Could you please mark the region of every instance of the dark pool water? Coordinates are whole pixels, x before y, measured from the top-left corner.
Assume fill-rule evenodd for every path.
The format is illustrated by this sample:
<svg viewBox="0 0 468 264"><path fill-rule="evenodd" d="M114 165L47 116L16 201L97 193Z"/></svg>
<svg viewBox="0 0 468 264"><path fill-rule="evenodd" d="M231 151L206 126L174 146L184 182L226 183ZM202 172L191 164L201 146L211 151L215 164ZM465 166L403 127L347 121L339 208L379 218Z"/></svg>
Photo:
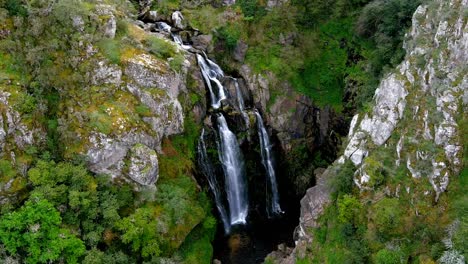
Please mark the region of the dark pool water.
<svg viewBox="0 0 468 264"><path fill-rule="evenodd" d="M226 236L220 232L214 242L214 258L219 260L224 264L251 264L262 263L267 255L271 252L277 249L277 245L284 243L289 246L294 246L293 235L294 228L297 224L297 216L295 219L291 216L284 215L280 218L272 219L259 218L251 220L251 223L245 226L238 226L234 227L230 235Z"/></svg>

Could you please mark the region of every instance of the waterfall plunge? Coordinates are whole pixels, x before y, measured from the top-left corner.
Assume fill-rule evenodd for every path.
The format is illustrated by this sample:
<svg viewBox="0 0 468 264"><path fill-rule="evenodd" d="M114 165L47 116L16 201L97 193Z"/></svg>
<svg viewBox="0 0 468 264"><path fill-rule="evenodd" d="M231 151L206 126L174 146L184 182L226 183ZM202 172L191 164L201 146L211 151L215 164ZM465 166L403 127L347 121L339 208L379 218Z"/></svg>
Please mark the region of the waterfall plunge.
<svg viewBox="0 0 468 264"><path fill-rule="evenodd" d="M220 67L216 64L207 58L206 58L199 54L197 54L197 59L202 75L209 90L211 99L211 104L214 109L218 109L221 105L222 100L226 99L226 95L222 84L220 80L224 77L224 73ZM217 90L213 89L213 83Z"/></svg>
<svg viewBox="0 0 468 264"><path fill-rule="evenodd" d="M269 217L282 213L279 202L279 197L276 176L274 168L274 162L272 154L271 143L267 132L264 126L262 118L258 111L254 111L257 119L258 133L261 147L261 151L262 163L265 168L267 175L268 180L267 197L267 212Z"/></svg>
<svg viewBox="0 0 468 264"><path fill-rule="evenodd" d="M204 137L205 130L203 128L198 144L198 161L201 168L202 172L206 177L208 181L209 186L213 193L216 206L220 215L221 220L226 234L230 233L230 224L226 210L223 204L222 193L219 186L213 166L207 154L205 142Z"/></svg>
<svg viewBox="0 0 468 264"><path fill-rule="evenodd" d="M245 224L248 211L247 184L246 184L244 164L242 154L236 137L228 128L226 120L222 114L218 114L217 119L220 139L218 143L218 152L220 161L221 161L224 172L225 178L226 192L229 205L230 221L230 225L241 224Z"/></svg>

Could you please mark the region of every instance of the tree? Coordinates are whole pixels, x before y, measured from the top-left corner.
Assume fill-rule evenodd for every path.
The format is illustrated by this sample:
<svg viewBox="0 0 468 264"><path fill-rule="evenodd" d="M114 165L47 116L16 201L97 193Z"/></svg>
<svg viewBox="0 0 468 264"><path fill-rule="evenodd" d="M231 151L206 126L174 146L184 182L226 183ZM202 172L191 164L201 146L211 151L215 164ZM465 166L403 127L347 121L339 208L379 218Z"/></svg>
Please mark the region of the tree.
<svg viewBox="0 0 468 264"><path fill-rule="evenodd" d="M122 239L124 243L131 244L134 251L141 251L142 257L159 256L161 252L160 247L160 239L158 231L160 229L155 218L155 209L147 207L149 208L140 208L135 211L135 213L121 220L117 224L117 228L123 232Z"/></svg>
<svg viewBox="0 0 468 264"><path fill-rule="evenodd" d="M354 225L356 225L358 218L361 214L362 205L361 204L358 199L351 195L344 195L343 197L339 198L337 204L339 213L338 218L341 222L346 223L350 223Z"/></svg>
<svg viewBox="0 0 468 264"><path fill-rule="evenodd" d="M0 221L0 239L9 253L13 254L20 253L20 255L26 256L26 263L45 263L60 259L64 259L69 263L76 263L79 257L85 253L85 247L83 241L71 234L70 230L60 227L62 222L59 212L55 209L51 203L44 199L39 199L35 200L29 200L18 210L3 216Z"/></svg>

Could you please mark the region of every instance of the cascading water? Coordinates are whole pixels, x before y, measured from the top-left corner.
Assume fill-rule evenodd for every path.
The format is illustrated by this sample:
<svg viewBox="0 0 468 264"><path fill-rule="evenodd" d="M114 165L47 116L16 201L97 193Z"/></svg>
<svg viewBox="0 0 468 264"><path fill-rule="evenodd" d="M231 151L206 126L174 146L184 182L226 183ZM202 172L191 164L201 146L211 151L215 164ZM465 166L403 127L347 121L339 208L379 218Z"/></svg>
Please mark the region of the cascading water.
<svg viewBox="0 0 468 264"><path fill-rule="evenodd" d="M243 95L239 86L238 80L236 78L232 78L234 82L236 90L236 94L238 103L239 110L240 110L246 124L247 128L251 127L250 126L250 123L248 114L245 111L245 106L244 99Z"/></svg>
<svg viewBox="0 0 468 264"><path fill-rule="evenodd" d="M208 181L211 190L212 190L215 202L217 208L226 234L230 233L230 224L226 210L223 204L222 193L219 186L218 182L216 178L215 170L207 154L206 145L204 139L205 130L203 128L198 144L198 162L201 168L202 173L204 174Z"/></svg>
<svg viewBox="0 0 468 264"><path fill-rule="evenodd" d="M197 53L197 59L202 75L209 90L211 99L211 104L214 109L218 109L221 105L222 100L226 99L226 95L222 84L220 80L224 77L224 73L220 67L216 64L207 58ZM217 89L215 91L213 88L213 83Z"/></svg>
<svg viewBox="0 0 468 264"><path fill-rule="evenodd" d="M274 166L274 162L272 154L271 143L267 132L263 123L263 120L259 112L256 109L255 114L257 119L258 133L260 142L261 150L262 163L265 168L267 175L268 180L267 197L267 212L269 217L282 213L282 211L279 202L279 197L275 171Z"/></svg>
<svg viewBox="0 0 468 264"><path fill-rule="evenodd" d="M248 207L247 186L245 176L245 169L242 154L236 137L228 128L226 120L222 114L218 114L217 119L220 139L218 143L218 150L219 156L224 172L225 178L226 192L229 205L230 223L232 225L241 224L245 224L248 211Z"/></svg>
<svg viewBox="0 0 468 264"><path fill-rule="evenodd" d="M257 161L244 164L244 157L236 135L229 128L224 113L230 111L230 124L235 125L238 120L238 113L232 110L238 108L247 128L247 140L243 141L242 148L250 151L256 149L252 144L250 131L254 128L250 118L253 114L253 107L245 104L240 83L236 78L225 76L223 70L215 63L209 59L205 53L185 44L177 31L183 30L183 17L181 11L177 11L172 14L173 28L165 22L156 22L157 29L165 35L170 35L174 41L183 49L196 55L197 60L211 103L211 109L205 124L209 127L212 121L216 126L213 130L217 130L216 135L206 135L210 133L203 128L198 144L198 163L200 172L204 174L213 193L213 197L224 229L224 234L220 233L213 245L215 249L215 257L224 263L231 264L257 263L281 243L293 243L289 235L297 223L288 223L287 214L280 218L273 217L267 222L261 214L262 210L249 210L249 192L247 186L247 171L249 175L249 181L256 182L262 178L261 171L256 168ZM278 187L276 182L271 144L260 114L255 112L261 152L261 160L267 174L266 189L266 210L269 217L282 213L279 203ZM232 100L224 101L226 107L221 108L223 100L228 99L228 93L223 85L230 78L234 81L235 89L235 94L229 94L237 97L237 107L232 105ZM212 146L215 142L204 142L209 139L216 138L217 151L219 163L213 160L206 147ZM256 160L260 158L255 150L245 156ZM262 196L260 188L252 193L251 199ZM249 213L249 228L233 227L235 225L246 224ZM257 201L252 201L252 207L258 206Z"/></svg>

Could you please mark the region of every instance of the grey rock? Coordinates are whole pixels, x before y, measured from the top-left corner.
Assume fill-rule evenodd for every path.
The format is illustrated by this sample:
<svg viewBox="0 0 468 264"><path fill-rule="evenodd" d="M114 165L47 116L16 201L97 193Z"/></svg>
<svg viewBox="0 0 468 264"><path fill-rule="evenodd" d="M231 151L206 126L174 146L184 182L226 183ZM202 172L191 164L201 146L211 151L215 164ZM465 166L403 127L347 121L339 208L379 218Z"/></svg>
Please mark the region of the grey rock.
<svg viewBox="0 0 468 264"><path fill-rule="evenodd" d="M72 24L74 28L81 32L85 31L84 30L84 26L85 24L83 18L80 16L73 16L72 20Z"/></svg>
<svg viewBox="0 0 468 264"><path fill-rule="evenodd" d="M290 0L268 0L267 3L267 9L270 10L274 8L278 7L288 2Z"/></svg>
<svg viewBox="0 0 468 264"><path fill-rule="evenodd" d="M192 46L197 49L208 52L208 53L212 51L213 47L212 46L212 39L213 39L212 35L199 35L191 38L191 40L193 44Z"/></svg>
<svg viewBox="0 0 468 264"><path fill-rule="evenodd" d="M122 73L121 68L115 65L110 65L108 64L104 61L98 61L94 70L94 71L91 76L91 81L93 85L112 84L116 85L120 85L121 81Z"/></svg>
<svg viewBox="0 0 468 264"><path fill-rule="evenodd" d="M113 177L122 176L125 163L124 161L130 148L139 143L154 149L159 144L154 137L144 133L137 133L131 130L131 132L115 137L111 137L101 133L92 133L89 138L91 147L88 150L86 154L88 158L88 166L91 171L98 174L107 174Z"/></svg>
<svg viewBox="0 0 468 264"><path fill-rule="evenodd" d="M173 12L171 17L172 21L174 27L181 30L185 29L185 26L183 22L184 18L181 12L180 11L177 11Z"/></svg>
<svg viewBox="0 0 468 264"><path fill-rule="evenodd" d="M148 54L140 54L129 59L126 63L124 73L129 77L139 86L147 88L158 88L164 90L172 97L178 97L183 80L174 72L170 69L167 62L159 60Z"/></svg>
<svg viewBox="0 0 468 264"><path fill-rule="evenodd" d="M235 0L223 0L223 5L228 6L234 5L236 2Z"/></svg>
<svg viewBox="0 0 468 264"><path fill-rule="evenodd" d="M156 181L158 177L158 160L157 155L155 151L142 144L135 144L130 150L130 158L128 171L128 176L133 180L142 185L153 185Z"/></svg>
<svg viewBox="0 0 468 264"><path fill-rule="evenodd" d="M248 48L248 46L244 41L240 40L237 44L234 50L233 56L234 60L239 61L237 62L242 62L246 59L245 58Z"/></svg>
<svg viewBox="0 0 468 264"><path fill-rule="evenodd" d="M103 29L104 37L111 38L112 40L115 36L117 28L117 22L115 16L114 17L113 13L104 25Z"/></svg>

